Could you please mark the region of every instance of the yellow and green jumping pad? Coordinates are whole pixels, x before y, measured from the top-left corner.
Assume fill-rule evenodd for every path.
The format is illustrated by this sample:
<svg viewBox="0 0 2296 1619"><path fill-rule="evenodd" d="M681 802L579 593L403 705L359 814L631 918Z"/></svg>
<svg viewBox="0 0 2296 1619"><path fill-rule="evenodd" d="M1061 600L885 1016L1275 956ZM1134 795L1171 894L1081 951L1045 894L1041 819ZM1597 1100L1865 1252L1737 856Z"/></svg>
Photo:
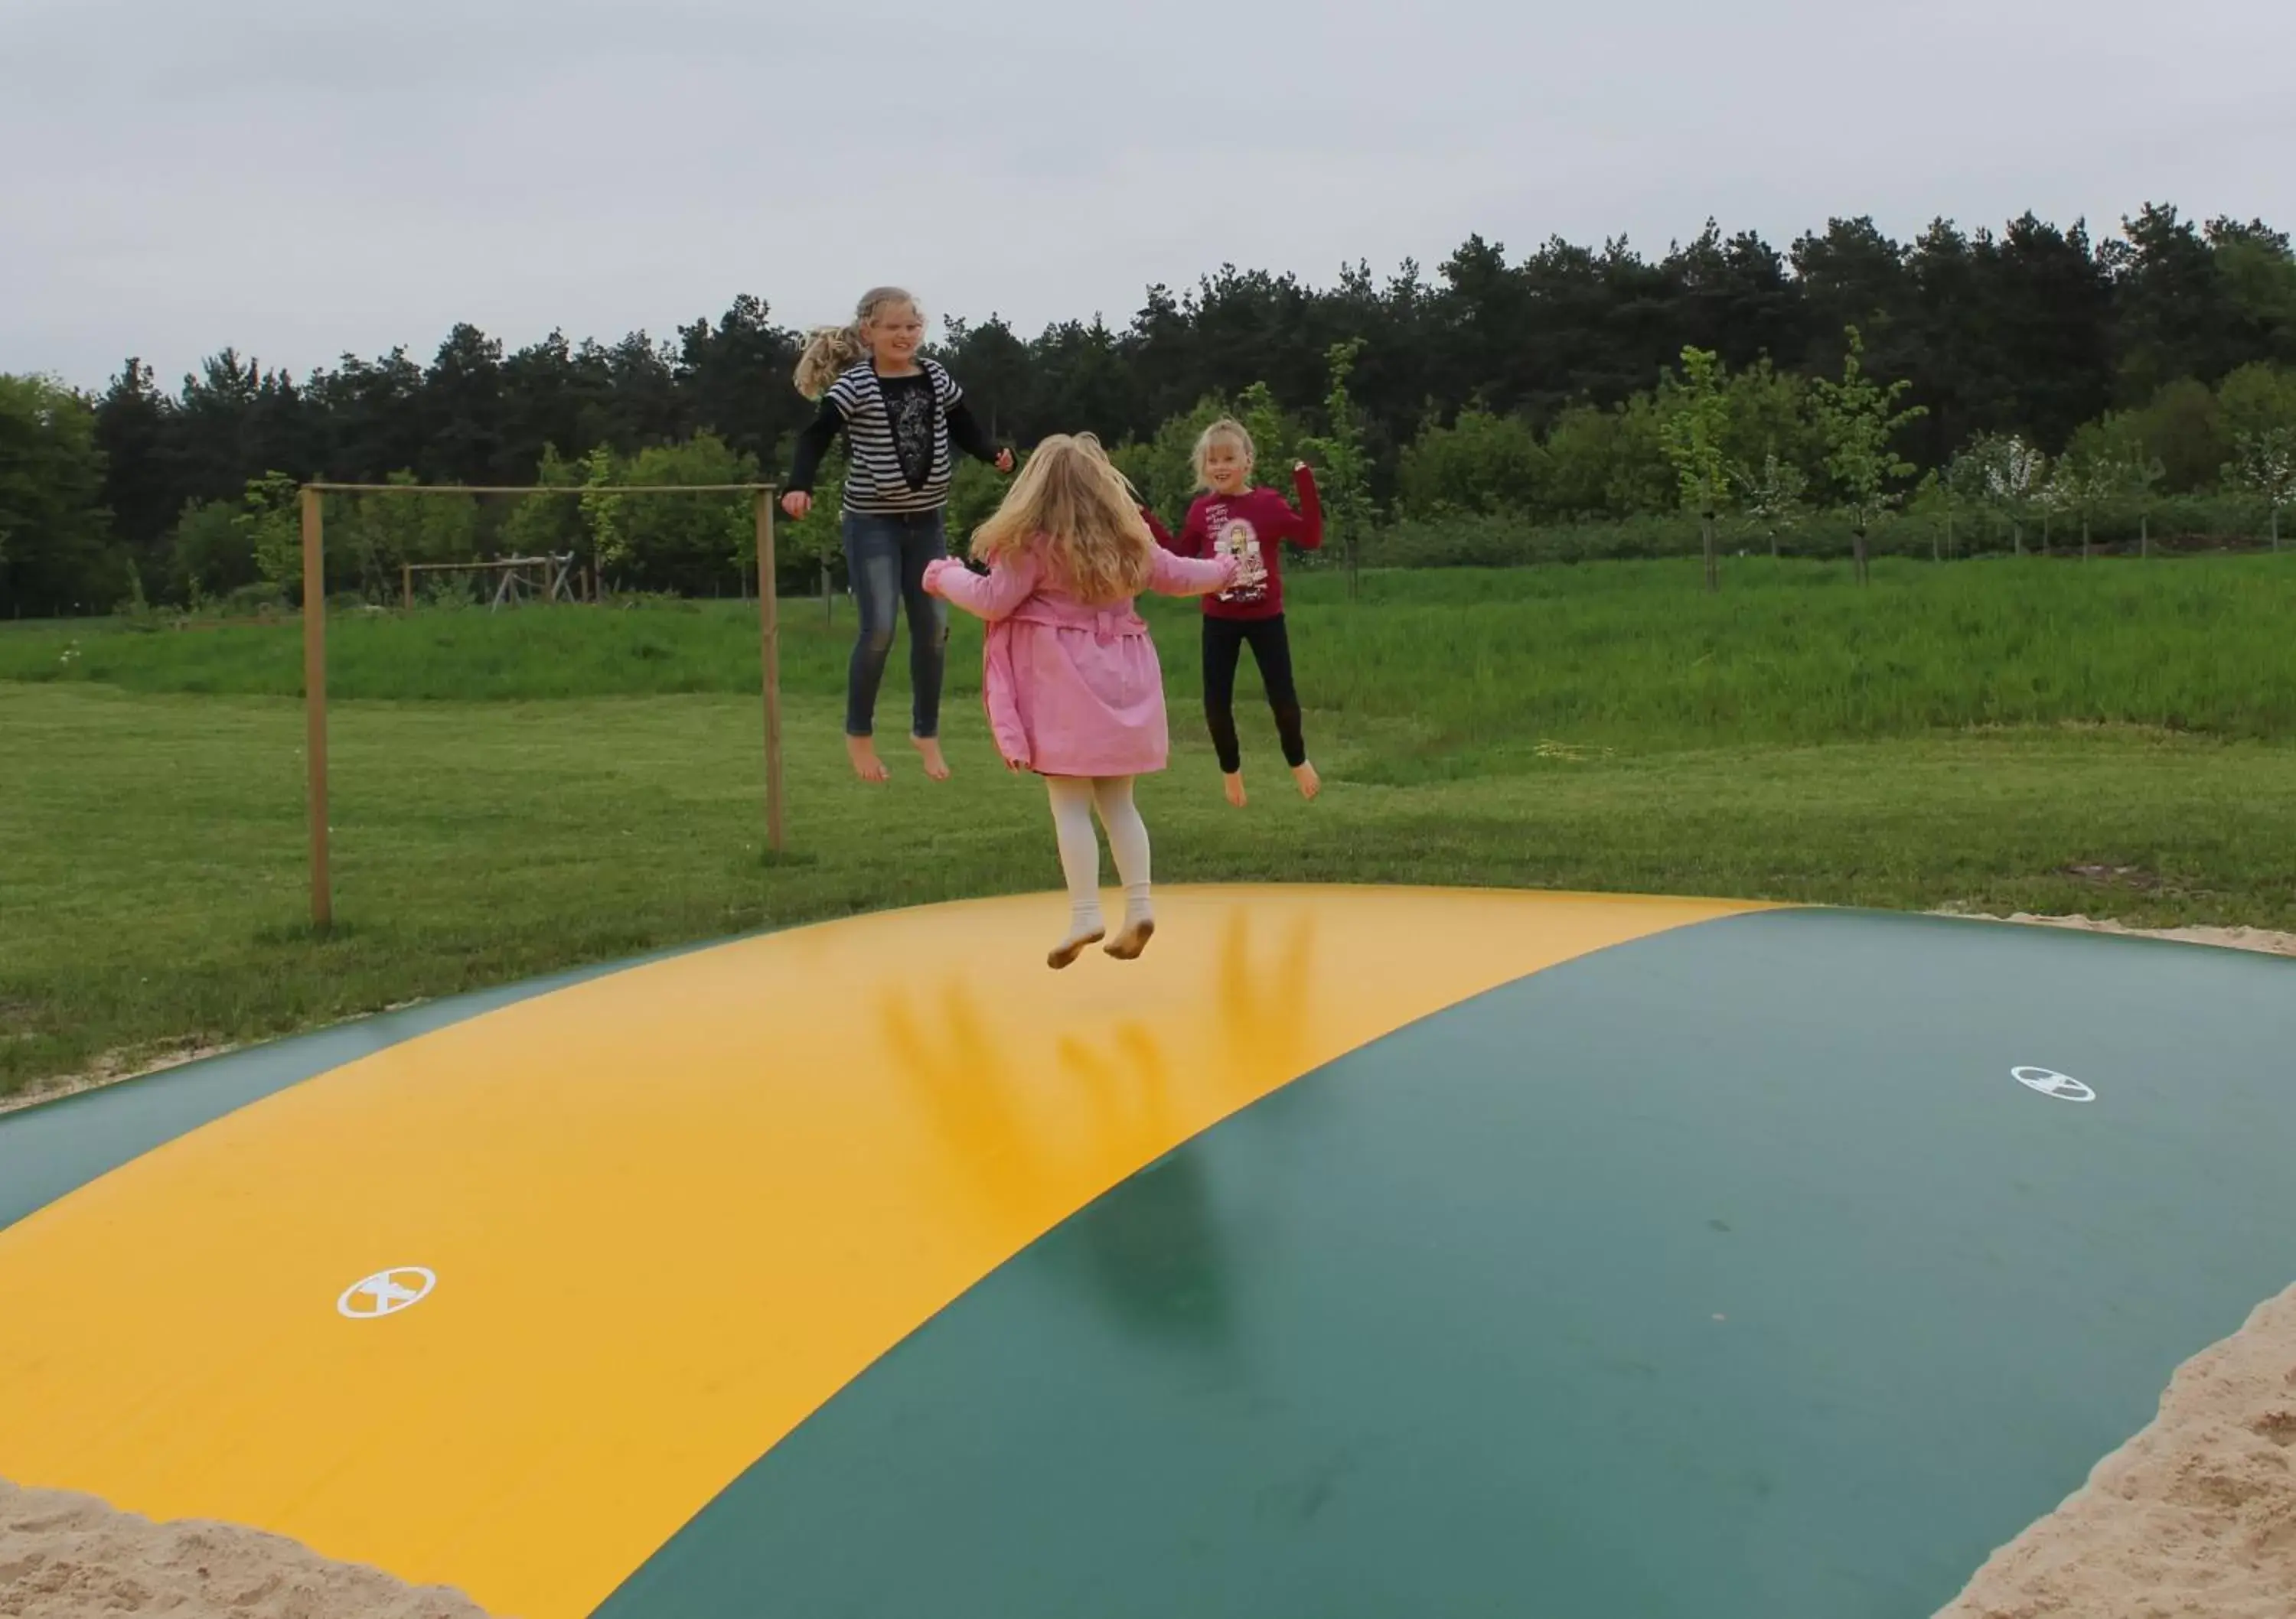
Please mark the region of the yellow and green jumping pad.
<svg viewBox="0 0 2296 1619"><path fill-rule="evenodd" d="M0 1477L94 1493L137 1514L241 1522L529 1619L732 1619L758 1615L1095 1619L1514 1614L1678 1619L1920 1619L2148 1419L2171 1370L2296 1276L2296 969L2275 958L1948 920L1660 900L1375 888L1176 890L1143 961L1041 968L1057 900L975 902L841 920L381 1018L0 1119Z"/></svg>

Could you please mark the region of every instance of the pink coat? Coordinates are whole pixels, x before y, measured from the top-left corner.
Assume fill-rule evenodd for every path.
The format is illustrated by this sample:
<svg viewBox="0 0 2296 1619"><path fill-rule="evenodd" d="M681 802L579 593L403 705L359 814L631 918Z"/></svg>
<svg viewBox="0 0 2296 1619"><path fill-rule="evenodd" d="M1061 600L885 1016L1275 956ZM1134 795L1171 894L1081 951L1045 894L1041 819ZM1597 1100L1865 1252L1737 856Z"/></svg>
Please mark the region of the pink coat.
<svg viewBox="0 0 2296 1619"><path fill-rule="evenodd" d="M1163 770L1169 745L1160 665L1146 625L1128 600L1095 608L1077 599L1047 567L1038 541L979 576L951 558L927 566L924 588L988 621L982 696L996 745L1004 759L1041 774L1080 777L1129 776ZM1227 586L1235 574L1234 559L1186 560L1157 547L1149 588L1171 596L1201 595Z"/></svg>

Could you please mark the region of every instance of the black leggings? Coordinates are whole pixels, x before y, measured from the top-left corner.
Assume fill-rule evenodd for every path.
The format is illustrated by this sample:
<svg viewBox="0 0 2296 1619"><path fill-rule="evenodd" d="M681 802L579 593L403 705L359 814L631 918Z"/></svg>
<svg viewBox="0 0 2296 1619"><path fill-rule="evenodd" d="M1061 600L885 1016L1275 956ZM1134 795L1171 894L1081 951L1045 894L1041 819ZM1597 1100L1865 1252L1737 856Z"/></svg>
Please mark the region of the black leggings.
<svg viewBox="0 0 2296 1619"><path fill-rule="evenodd" d="M1307 754L1284 618L1279 614L1262 619L1232 619L1206 616L1203 620L1202 688L1206 717L1222 773L1235 774L1241 768L1241 756L1233 708L1234 683L1242 646L1250 643L1276 724L1285 761L1294 768L1307 762Z"/></svg>

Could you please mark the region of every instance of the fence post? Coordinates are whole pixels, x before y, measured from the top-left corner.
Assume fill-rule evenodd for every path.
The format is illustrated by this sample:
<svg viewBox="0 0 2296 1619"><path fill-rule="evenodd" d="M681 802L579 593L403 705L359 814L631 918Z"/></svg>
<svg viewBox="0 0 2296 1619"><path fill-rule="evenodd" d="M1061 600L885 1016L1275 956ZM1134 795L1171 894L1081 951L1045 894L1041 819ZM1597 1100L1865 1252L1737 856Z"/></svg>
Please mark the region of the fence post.
<svg viewBox="0 0 2296 1619"><path fill-rule="evenodd" d="M784 818L780 691L778 666L778 611L772 487L761 486L754 494L761 654L767 781L766 789L768 848L778 854L784 848Z"/></svg>
<svg viewBox="0 0 2296 1619"><path fill-rule="evenodd" d="M325 931L332 924L328 813L325 623L323 496L319 490L307 487L300 491L306 706L312 924L316 929Z"/></svg>

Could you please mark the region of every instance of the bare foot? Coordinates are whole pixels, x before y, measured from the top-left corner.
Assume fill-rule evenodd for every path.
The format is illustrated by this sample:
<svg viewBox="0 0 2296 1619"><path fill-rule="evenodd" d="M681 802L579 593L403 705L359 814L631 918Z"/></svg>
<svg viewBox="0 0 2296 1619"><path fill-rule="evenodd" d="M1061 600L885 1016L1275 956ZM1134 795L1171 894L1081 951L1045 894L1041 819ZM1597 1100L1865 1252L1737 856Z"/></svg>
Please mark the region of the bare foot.
<svg viewBox="0 0 2296 1619"><path fill-rule="evenodd" d="M951 772L937 739L913 736L910 740L922 758L926 773L932 781L945 781L950 779Z"/></svg>
<svg viewBox="0 0 2296 1619"><path fill-rule="evenodd" d="M857 777L865 782L880 783L889 781L890 772L877 754L871 736L849 736L847 740L849 756Z"/></svg>
<svg viewBox="0 0 2296 1619"><path fill-rule="evenodd" d="M1104 928L1095 922L1075 931L1046 954L1047 966L1056 970L1064 969L1072 964L1087 946L1105 937Z"/></svg>
<svg viewBox="0 0 2296 1619"><path fill-rule="evenodd" d="M1292 773L1303 798L1312 801L1319 795L1321 789L1320 776L1312 762L1304 762L1292 769Z"/></svg>
<svg viewBox="0 0 2296 1619"><path fill-rule="evenodd" d="M1225 795L1227 802L1234 807L1242 808L1247 805L1247 796L1241 772L1233 773L1225 773L1223 777Z"/></svg>
<svg viewBox="0 0 2296 1619"><path fill-rule="evenodd" d="M1103 946L1104 953L1113 959L1129 961L1140 957L1156 929L1153 917L1144 915L1128 919L1117 936Z"/></svg>

